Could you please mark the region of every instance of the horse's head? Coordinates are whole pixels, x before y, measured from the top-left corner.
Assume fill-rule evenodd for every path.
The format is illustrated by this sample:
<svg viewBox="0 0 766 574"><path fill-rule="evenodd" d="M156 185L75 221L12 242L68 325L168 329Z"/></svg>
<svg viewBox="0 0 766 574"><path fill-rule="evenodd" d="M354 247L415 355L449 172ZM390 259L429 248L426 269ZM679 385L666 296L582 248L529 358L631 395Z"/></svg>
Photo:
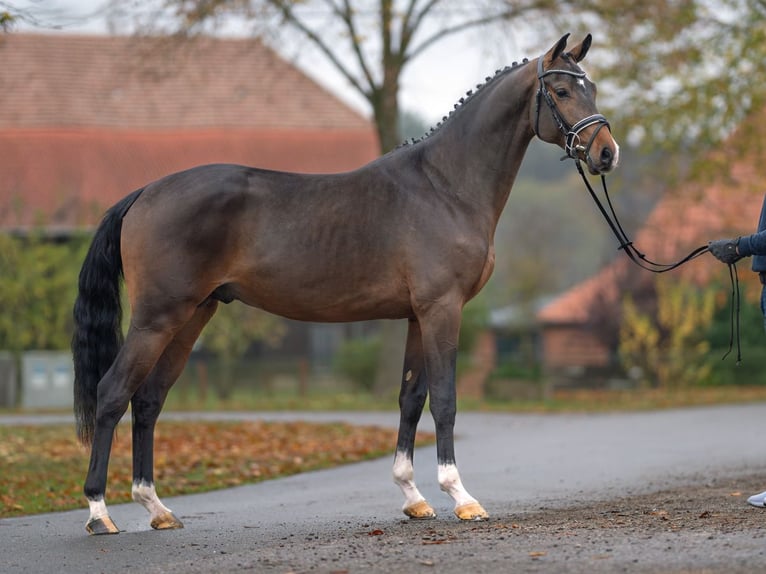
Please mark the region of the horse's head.
<svg viewBox="0 0 766 574"><path fill-rule="evenodd" d="M537 63L538 88L535 103L530 110L532 125L537 136L544 141L562 146L569 157L584 161L592 174L605 173L616 167L619 157L619 147L613 138L606 118L599 114L595 102L597 90L595 84L589 80L578 64L586 55L590 47L592 38L590 34L578 45L569 51L565 51L568 37L567 33L546 54L540 57Z"/></svg>

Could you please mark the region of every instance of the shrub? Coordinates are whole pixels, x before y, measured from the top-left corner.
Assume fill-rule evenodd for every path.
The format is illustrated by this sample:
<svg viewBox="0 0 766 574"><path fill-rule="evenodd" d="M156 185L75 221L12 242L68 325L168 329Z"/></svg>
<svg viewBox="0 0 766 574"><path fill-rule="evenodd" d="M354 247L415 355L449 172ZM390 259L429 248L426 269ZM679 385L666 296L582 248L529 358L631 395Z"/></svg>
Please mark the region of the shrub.
<svg viewBox="0 0 766 574"><path fill-rule="evenodd" d="M369 391L373 389L381 344L378 336L351 339L343 343L338 350L333 361L333 369L336 374L345 378L352 382L355 387L361 390Z"/></svg>

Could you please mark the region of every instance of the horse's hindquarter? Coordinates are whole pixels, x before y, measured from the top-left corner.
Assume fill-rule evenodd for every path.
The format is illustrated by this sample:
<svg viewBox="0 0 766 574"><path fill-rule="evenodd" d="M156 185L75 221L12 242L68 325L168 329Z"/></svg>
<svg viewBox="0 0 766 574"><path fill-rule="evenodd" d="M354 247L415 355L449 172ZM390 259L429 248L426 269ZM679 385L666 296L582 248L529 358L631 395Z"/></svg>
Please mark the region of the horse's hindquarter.
<svg viewBox="0 0 766 574"><path fill-rule="evenodd" d="M422 298L436 298L458 280L468 285L478 281L485 262L455 257L455 250L467 246L459 216L414 190L392 184L392 180L371 169L344 174L306 175L257 170L236 166L208 166L170 176L148 187L125 218L122 249L128 291L143 296L203 300L215 291L268 311L296 319L318 321L345 321L412 316L412 289L422 291Z"/></svg>

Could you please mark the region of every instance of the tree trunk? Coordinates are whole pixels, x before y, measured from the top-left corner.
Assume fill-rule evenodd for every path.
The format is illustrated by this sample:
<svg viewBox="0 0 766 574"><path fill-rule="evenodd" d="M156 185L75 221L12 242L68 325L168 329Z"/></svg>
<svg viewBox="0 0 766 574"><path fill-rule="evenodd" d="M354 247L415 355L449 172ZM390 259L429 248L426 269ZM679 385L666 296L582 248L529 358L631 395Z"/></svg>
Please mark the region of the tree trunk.
<svg viewBox="0 0 766 574"><path fill-rule="evenodd" d="M373 107L374 117L377 133L379 139L381 152L384 154L401 144L401 137L399 133L399 124L398 120L399 110L397 95L398 89L398 80L394 86L386 86L385 82L382 86L376 88L370 99Z"/></svg>

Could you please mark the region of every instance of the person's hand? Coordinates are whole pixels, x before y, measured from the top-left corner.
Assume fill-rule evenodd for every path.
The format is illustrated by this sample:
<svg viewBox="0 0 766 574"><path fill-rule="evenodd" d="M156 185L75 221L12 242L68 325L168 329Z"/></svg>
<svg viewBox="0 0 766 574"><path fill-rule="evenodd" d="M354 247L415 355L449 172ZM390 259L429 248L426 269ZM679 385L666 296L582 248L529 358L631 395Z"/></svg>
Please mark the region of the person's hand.
<svg viewBox="0 0 766 574"><path fill-rule="evenodd" d="M743 257L737 251L738 239L723 239L709 242L708 249L712 255L722 262L731 265Z"/></svg>

